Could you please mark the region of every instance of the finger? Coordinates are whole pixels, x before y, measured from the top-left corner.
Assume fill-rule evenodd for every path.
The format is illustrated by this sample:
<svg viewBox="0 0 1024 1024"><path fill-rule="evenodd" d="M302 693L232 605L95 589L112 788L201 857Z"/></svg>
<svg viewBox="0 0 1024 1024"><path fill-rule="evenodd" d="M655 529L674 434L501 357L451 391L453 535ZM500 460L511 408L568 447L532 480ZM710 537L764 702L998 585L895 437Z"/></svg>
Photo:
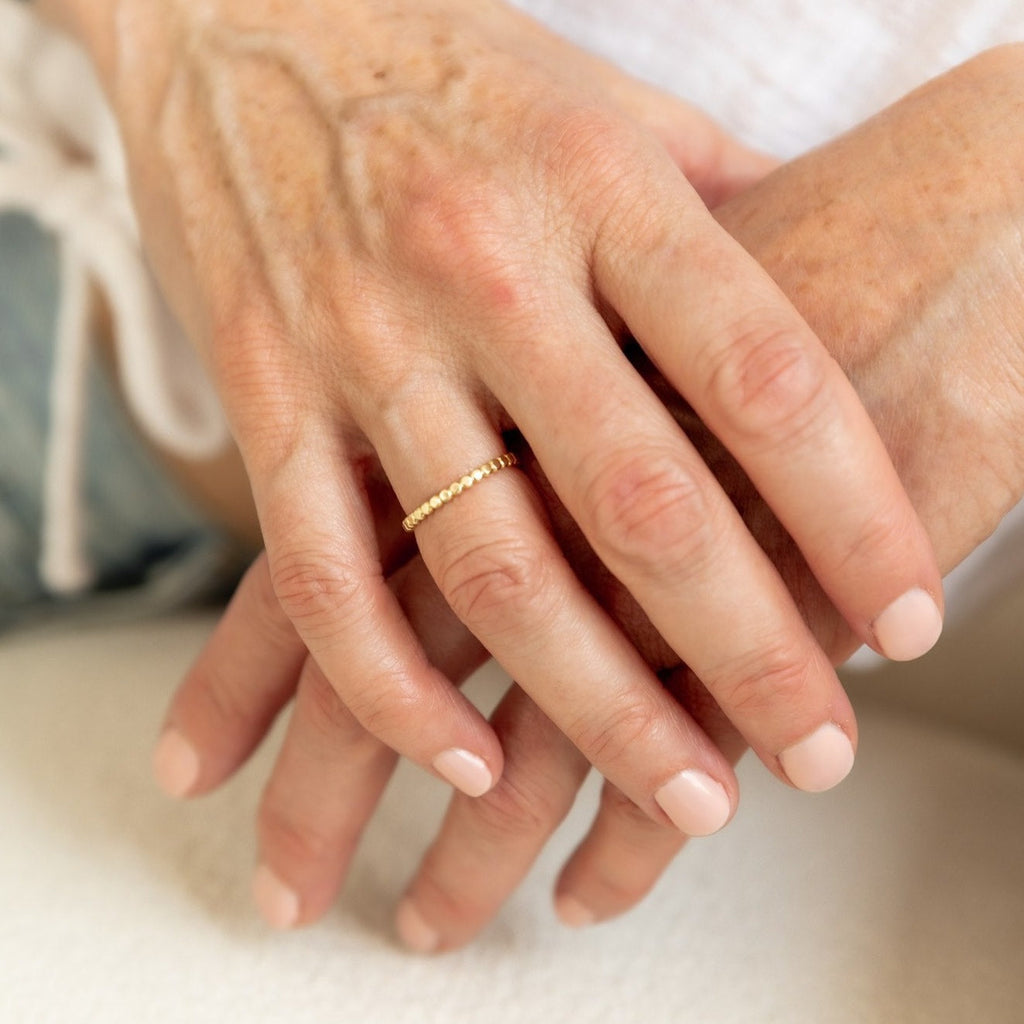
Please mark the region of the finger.
<svg viewBox="0 0 1024 1024"><path fill-rule="evenodd" d="M265 482L255 489L257 506L261 509L274 590L284 611L347 708L368 731L390 747L474 796L486 792L501 774L502 752L486 720L429 660L383 576L373 520L366 496L344 455L327 442L331 429L320 423L268 473L266 465L255 477Z"/></svg>
<svg viewBox="0 0 1024 1024"><path fill-rule="evenodd" d="M159 785L172 797L203 794L220 784L248 759L296 688L307 649L279 605L272 586L266 555L261 553L245 575L214 632L173 697L154 755L154 772ZM364 472L364 482L386 571L392 571L411 555L409 539L401 533L395 498L378 467L370 467Z"/></svg>
<svg viewBox="0 0 1024 1024"><path fill-rule="evenodd" d="M208 792L226 779L250 756L280 711L292 697L306 653L305 646L281 609L273 590L265 556L261 555L247 571L212 635L173 697L152 761L157 783L171 797L193 796Z"/></svg>
<svg viewBox="0 0 1024 1024"><path fill-rule="evenodd" d="M467 943L489 922L526 875L544 845L569 810L588 768L586 760L522 690L514 686L491 718L506 752L506 769L500 782L490 793L474 801L455 794L436 839L422 861L396 912L396 926L403 943L418 953L450 951ZM681 836L672 826L658 825L659 829Z"/></svg>
<svg viewBox="0 0 1024 1024"><path fill-rule="evenodd" d="M398 758L392 750L366 731L348 710L315 662L306 660L287 732L262 799L258 816L259 858L253 881L253 896L264 918L276 928L288 928L315 921L330 907L343 883L364 828L374 812ZM445 606L420 560L416 559L397 572L390 581L399 602L414 629L423 637L427 656L453 680L462 681L486 659L486 653Z"/></svg>
<svg viewBox="0 0 1024 1024"><path fill-rule="evenodd" d="M334 901L365 826L374 811L398 758L394 751L364 729L343 703L314 660L309 658L304 665L287 734L261 802L257 820L260 862L253 876L253 897L266 922L282 930L310 922L320 917Z"/></svg>
<svg viewBox="0 0 1024 1024"><path fill-rule="evenodd" d="M610 337L602 320L592 311L577 309L571 320L537 329L519 346L520 356L542 364L545 388L511 389L501 384L500 347L492 346L496 363L487 379L529 442L552 486L605 566L625 585L679 659L692 667L764 762L780 777L803 789L818 790L837 784L851 768L856 734L853 712L831 664L811 634L783 581L698 453ZM604 771L635 803L637 792ZM559 338L559 359L544 358ZM589 697L594 712L601 712L597 691ZM525 674L515 676L529 690Z"/></svg>
<svg viewBox="0 0 1024 1024"><path fill-rule="evenodd" d="M636 650L576 578L553 539L533 488L517 469L499 472L464 491L415 528L422 555L449 606L594 765L649 813L686 831L706 828L709 814L724 823L731 812L735 783L730 766L662 686ZM372 438L400 498L410 495L408 508L416 508L437 484L457 479L485 453L500 451L501 439L482 410L463 413L449 406L444 417L426 415L407 431L424 454L409 462L410 441L399 433ZM452 390L440 385L423 388L425 394L446 395Z"/></svg>
<svg viewBox="0 0 1024 1024"><path fill-rule="evenodd" d="M614 787L606 783L594 823L563 869L556 885L555 907L561 921L573 928L599 923L629 910L646 896L689 839L676 831L654 822ZM673 672L667 684L733 764L739 759L746 747L738 733L695 676L683 667Z"/></svg>
<svg viewBox="0 0 1024 1024"><path fill-rule="evenodd" d="M765 272L714 224L707 212L681 189L668 169L650 166L644 203L660 215L637 220L635 194L624 199L618 214L607 218L593 251L597 286L660 369L734 455L795 541L831 600L861 638L884 655L901 660L920 656L934 644L941 629L941 581L931 546L880 439L849 381Z"/></svg>

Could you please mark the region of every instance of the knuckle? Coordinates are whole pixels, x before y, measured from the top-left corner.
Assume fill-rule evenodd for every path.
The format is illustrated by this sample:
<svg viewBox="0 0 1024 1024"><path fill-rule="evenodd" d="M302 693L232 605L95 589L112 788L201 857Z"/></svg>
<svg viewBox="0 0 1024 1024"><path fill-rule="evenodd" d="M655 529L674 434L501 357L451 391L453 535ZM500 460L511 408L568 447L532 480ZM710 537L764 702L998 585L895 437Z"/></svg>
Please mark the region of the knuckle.
<svg viewBox="0 0 1024 1024"><path fill-rule="evenodd" d="M492 636L501 634L511 629L520 630L524 622L543 619L550 572L545 556L522 537L509 536L498 538L490 538L470 546L453 557L438 575L440 589L454 612L470 629Z"/></svg>
<svg viewBox="0 0 1024 1024"><path fill-rule="evenodd" d="M532 784L509 777L507 773L488 794L474 801L473 810L477 825L488 837L503 847L508 840L539 839L549 836L568 813L569 803L554 797L539 778Z"/></svg>
<svg viewBox="0 0 1024 1024"><path fill-rule="evenodd" d="M631 700L621 702L618 706L606 709L602 715L578 721L571 726L567 734L590 761L605 774L612 768L625 762L635 760L651 736L657 733L660 724L657 710L648 703L639 703Z"/></svg>
<svg viewBox="0 0 1024 1024"><path fill-rule="evenodd" d="M518 241L523 235L522 220L512 214L516 203L498 182L469 182L463 177L454 181L411 188L403 208L402 227L395 237L396 256L399 263L411 269L417 279L447 290L453 282L458 282L462 302L481 304L492 314L513 316L530 305L535 296L531 260Z"/></svg>
<svg viewBox="0 0 1024 1024"><path fill-rule="evenodd" d="M759 647L755 655L732 662L710 687L723 707L731 716L738 713L755 721L769 714L777 716L781 709L800 707L810 691L818 665L798 642L784 640Z"/></svg>
<svg viewBox="0 0 1024 1024"><path fill-rule="evenodd" d="M490 905L485 894L473 886L453 884L447 852L436 843L426 854L414 883L415 900L418 905L431 907L431 921L445 921L447 928L474 927L489 917L495 908Z"/></svg>
<svg viewBox="0 0 1024 1024"><path fill-rule="evenodd" d="M397 670L384 675L362 679L358 688L346 696L346 708L369 736L393 742L421 735L426 724L427 712L425 701L407 680L401 677Z"/></svg>
<svg viewBox="0 0 1024 1024"><path fill-rule="evenodd" d="M820 415L828 410L828 358L820 346L810 344L798 331L788 327L774 327L760 320L753 324L743 323L729 331L707 378L706 394L714 420L739 436L773 442L781 437L798 438L813 430Z"/></svg>
<svg viewBox="0 0 1024 1024"><path fill-rule="evenodd" d="M365 592L365 580L355 570L341 562L332 561L321 552L294 548L277 553L271 561L271 584L281 609L290 621L296 624L307 642L332 639L339 631L356 625L371 612Z"/></svg>
<svg viewBox="0 0 1024 1024"><path fill-rule="evenodd" d="M919 550L915 542L921 531L912 507L906 506L899 510L879 510L861 520L849 541L835 570L837 576L844 578L851 573L861 574L864 566L897 566L904 562L908 554Z"/></svg>
<svg viewBox="0 0 1024 1024"><path fill-rule="evenodd" d="M291 802L279 795L272 784L268 789L260 805L258 816L258 832L261 848L273 852L274 862L292 864L303 868L335 863L344 844L341 838L318 826L316 822L296 817Z"/></svg>
<svg viewBox="0 0 1024 1024"><path fill-rule="evenodd" d="M648 573L662 573L685 564L702 563L713 544L716 522L706 490L682 460L670 454L648 452L630 452L602 467L588 489L585 507L589 509L593 534L612 562Z"/></svg>

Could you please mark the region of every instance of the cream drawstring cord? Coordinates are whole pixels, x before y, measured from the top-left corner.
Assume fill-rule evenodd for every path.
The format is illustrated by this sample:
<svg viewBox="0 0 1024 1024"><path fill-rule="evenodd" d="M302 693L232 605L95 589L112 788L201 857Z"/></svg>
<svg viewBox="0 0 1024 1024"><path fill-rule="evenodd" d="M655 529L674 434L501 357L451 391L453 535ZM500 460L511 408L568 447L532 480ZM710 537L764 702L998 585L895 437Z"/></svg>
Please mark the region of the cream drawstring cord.
<svg viewBox="0 0 1024 1024"><path fill-rule="evenodd" d="M121 149L113 120L86 58L74 44L41 24L28 6L12 0L0 0L0 208L25 212L58 239L60 259L60 295L50 393L50 422L45 459L40 575L54 593L73 594L90 586L93 572L85 552L83 470L90 349L90 293L94 286L107 302L113 314L115 351L121 386L130 412L153 442L185 459L210 457L223 449L229 437L217 397L200 363L166 307L145 262L127 192Z"/></svg>

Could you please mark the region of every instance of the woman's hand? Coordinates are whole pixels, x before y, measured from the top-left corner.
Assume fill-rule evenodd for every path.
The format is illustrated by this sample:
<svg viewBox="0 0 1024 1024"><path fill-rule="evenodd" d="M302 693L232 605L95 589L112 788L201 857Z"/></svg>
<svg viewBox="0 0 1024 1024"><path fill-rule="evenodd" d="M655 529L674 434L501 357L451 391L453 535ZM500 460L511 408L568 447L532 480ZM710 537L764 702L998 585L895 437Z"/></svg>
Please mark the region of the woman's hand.
<svg viewBox="0 0 1024 1024"><path fill-rule="evenodd" d="M626 328L750 474L857 635L894 658L920 655L938 636L940 581L927 538L852 387L766 273L714 222L702 200L730 192L764 167L689 108L634 82L494 0L325 0L294 5L261 0L48 0L92 47L120 121L145 240L169 299L208 359L254 487L276 598L343 704L372 735L474 795L489 791L503 771L496 734L431 661L383 577L387 559L375 532L367 484L377 459L405 510L504 449L503 432L517 427L596 553L635 598L678 657L688 662L772 772L801 788L827 788L852 764L856 725L841 686L778 575L693 447L620 351L619 335ZM416 535L425 565L458 616L593 764L654 819L691 831L728 820L736 794L730 766L575 576L548 530L542 506L523 473L503 472L422 523Z"/></svg>
<svg viewBox="0 0 1024 1024"><path fill-rule="evenodd" d="M1019 47L995 50L922 89L845 138L788 166L717 212L720 220L766 265L855 377L861 396L877 417L947 571L985 537L1024 490L1024 140L1016 129L1024 109L1024 61ZM299 682L296 709L260 813L261 860L256 891L265 914L280 926L312 921L328 908L394 763L394 754L362 730L334 693L282 614L262 559L257 562L172 706L167 736L187 736L192 759L164 749L157 766L165 787L181 795L211 790L243 762ZM467 941L487 922L522 876L572 801L587 764L522 691L514 687L492 722L507 752L505 776L488 795L476 801L456 794L444 826L399 911L401 934L417 949L450 949ZM559 878L557 901L563 917L572 924L602 920L626 910L644 894L685 840L676 830L654 821L609 783L595 825ZM644 375L693 438L786 580L806 618L834 661L842 660L859 640L836 612L799 553L737 464L631 346ZM744 746L716 704L673 654L630 596L602 566L525 451L523 464L550 506L553 526L577 570L730 761ZM393 575L392 587L434 662L454 680L463 679L486 655L439 598L423 564L415 558ZM387 521L386 488L380 488L378 511Z"/></svg>

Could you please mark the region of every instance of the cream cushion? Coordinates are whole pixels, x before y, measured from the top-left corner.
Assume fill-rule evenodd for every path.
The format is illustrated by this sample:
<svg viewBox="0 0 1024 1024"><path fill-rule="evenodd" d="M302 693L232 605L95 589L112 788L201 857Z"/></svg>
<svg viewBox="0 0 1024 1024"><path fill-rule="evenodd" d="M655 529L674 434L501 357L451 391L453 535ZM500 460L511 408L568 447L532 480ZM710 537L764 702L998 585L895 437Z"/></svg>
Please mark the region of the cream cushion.
<svg viewBox="0 0 1024 1024"><path fill-rule="evenodd" d="M585 826L597 790L593 784L525 886L475 946L431 960L407 955L393 941L389 914L444 807L445 787L414 768L403 767L364 843L342 901L321 925L288 936L269 933L249 905L248 880L254 855L253 816L271 749L218 794L185 806L167 802L149 781L149 753L170 691L213 624L210 616L184 616L143 624L25 632L0 642L0 1022L382 1022L785 1022L789 1024L1020 1022L1024 993L1024 756L1004 726L962 728L862 699L860 758L854 773L835 793L814 798L785 790L751 759L742 764L743 802L737 821L721 835L691 844L643 906L616 922L575 934L560 927L549 908L554 874ZM967 622L947 636L934 660L954 661L976 641ZM965 703L984 686L986 664L977 660L972 677L941 699ZM485 705L503 688L499 671L488 668L476 680L473 693ZM1021 649L1011 629L985 643L993 664ZM994 629L999 617L988 614L982 627ZM1013 717L995 701L995 718Z"/></svg>

